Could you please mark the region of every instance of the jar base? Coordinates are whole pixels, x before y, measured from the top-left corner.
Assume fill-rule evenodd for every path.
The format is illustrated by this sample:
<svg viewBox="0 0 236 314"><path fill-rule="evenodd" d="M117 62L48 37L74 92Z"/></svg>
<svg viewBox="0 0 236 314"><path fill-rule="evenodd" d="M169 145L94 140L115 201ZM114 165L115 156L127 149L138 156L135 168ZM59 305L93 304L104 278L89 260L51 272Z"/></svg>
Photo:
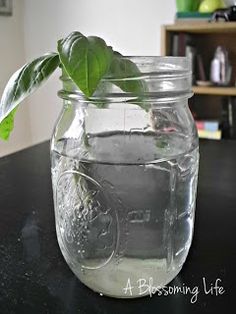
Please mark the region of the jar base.
<svg viewBox="0 0 236 314"><path fill-rule="evenodd" d="M167 271L165 265L165 260L150 259L146 260L142 260L131 258L124 258L120 264L110 263L104 268L93 270L74 267L71 264L70 267L81 282L95 292L108 297L126 299L137 298L154 295L156 293L163 287L170 283L178 274L181 271L182 267L180 267Z"/></svg>

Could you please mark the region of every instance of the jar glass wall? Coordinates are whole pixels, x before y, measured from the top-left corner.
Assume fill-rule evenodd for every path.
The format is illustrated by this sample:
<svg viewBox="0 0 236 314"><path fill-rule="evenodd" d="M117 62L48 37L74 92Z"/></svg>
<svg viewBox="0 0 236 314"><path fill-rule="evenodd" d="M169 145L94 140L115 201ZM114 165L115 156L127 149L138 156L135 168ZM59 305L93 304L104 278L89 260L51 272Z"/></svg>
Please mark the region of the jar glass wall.
<svg viewBox="0 0 236 314"><path fill-rule="evenodd" d="M104 79L93 97L86 100L69 79L63 78L64 88L59 94L64 100L64 107L55 128L51 143L52 176L57 234L59 244L65 259L73 271L82 282L95 291L109 296L125 298L130 297L137 297L150 293L139 288L142 280L148 281L152 277L156 286L163 286L170 282L180 271L187 256L192 241L198 168L198 139L195 124L188 106L188 99L191 94L191 72L186 58L151 57L132 57L131 60L136 63L141 72L139 77ZM138 81L146 88L139 93L124 92L120 87ZM125 289L129 281L133 287L132 291Z"/></svg>

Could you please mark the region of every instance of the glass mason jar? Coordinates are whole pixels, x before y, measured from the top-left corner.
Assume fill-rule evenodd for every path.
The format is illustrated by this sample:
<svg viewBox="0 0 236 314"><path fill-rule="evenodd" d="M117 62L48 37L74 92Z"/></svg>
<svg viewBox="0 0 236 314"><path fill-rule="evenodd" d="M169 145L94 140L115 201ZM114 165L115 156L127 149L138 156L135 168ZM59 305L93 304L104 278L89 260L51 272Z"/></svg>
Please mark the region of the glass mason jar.
<svg viewBox="0 0 236 314"><path fill-rule="evenodd" d="M170 282L180 271L187 256L192 241L198 169L198 137L194 121L188 106L188 99L191 95L191 71L188 59L172 57L129 57L136 64L141 72L139 76L114 78L104 78L93 97L86 99L74 84L66 77L62 77L64 89L58 93L64 101L64 106L54 131L51 143L52 176L57 235L61 250L66 261L72 270L82 282L96 292L114 297L123 298L138 297L149 293L143 286L152 280L155 286L163 286ZM132 84L141 83L146 88L135 93L123 91L132 89Z"/></svg>

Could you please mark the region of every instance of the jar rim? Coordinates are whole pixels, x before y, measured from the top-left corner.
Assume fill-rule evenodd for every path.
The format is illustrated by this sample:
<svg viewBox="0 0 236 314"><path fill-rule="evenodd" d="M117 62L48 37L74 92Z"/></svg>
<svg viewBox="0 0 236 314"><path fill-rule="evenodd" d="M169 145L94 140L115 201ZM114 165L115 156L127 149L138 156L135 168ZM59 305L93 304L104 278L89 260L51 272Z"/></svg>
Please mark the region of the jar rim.
<svg viewBox="0 0 236 314"><path fill-rule="evenodd" d="M155 98L162 102L171 100L176 101L176 98L190 98L192 94L191 90L192 84L191 59L187 57L163 56L123 56L120 58L132 61L137 67L139 71L138 74L132 75L134 74L124 76L114 77L105 76L101 81L93 96L89 98L95 101L100 98L117 98L127 97L131 99L138 96L142 96L144 102L148 97ZM80 90L68 76L63 75L59 78L63 81L63 91L59 91L59 97L65 98L61 96L67 94L67 99L71 97L74 101L79 95L82 96ZM138 83L136 82L147 85L147 90L135 93L136 92L129 92L118 87L122 84Z"/></svg>
<svg viewBox="0 0 236 314"><path fill-rule="evenodd" d="M192 73L192 67L190 58L185 56L137 56L132 55L128 56L121 56L121 59L129 60L136 64L142 74L147 74L151 75L155 74L160 75L165 73L167 74L172 72L172 75L183 73ZM70 78L62 75L60 78L62 80L71 80ZM101 80L111 80L110 76L106 76ZM127 78L133 78L130 74ZM137 75L133 76L137 78ZM123 77L124 79L127 77Z"/></svg>

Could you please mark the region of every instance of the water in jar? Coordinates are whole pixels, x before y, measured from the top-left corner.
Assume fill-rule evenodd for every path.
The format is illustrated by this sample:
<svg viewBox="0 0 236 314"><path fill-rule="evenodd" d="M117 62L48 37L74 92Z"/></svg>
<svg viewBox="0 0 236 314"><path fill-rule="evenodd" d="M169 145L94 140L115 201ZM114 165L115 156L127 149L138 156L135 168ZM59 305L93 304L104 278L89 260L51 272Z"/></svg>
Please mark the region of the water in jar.
<svg viewBox="0 0 236 314"><path fill-rule="evenodd" d="M73 271L83 283L95 291L115 297L135 297L149 294L144 287L140 287L141 283L153 281L153 285L161 287L170 282L180 271L185 260L192 240L198 167L198 148L190 146L186 151L186 139L179 135L168 137L157 137L146 134L127 134L115 132L94 135L88 139L88 157L82 157L77 148L70 144L70 139L63 140L62 150L52 152L52 174L55 206L57 234L60 246L65 259ZM126 289L128 284L132 285L132 289Z"/></svg>

